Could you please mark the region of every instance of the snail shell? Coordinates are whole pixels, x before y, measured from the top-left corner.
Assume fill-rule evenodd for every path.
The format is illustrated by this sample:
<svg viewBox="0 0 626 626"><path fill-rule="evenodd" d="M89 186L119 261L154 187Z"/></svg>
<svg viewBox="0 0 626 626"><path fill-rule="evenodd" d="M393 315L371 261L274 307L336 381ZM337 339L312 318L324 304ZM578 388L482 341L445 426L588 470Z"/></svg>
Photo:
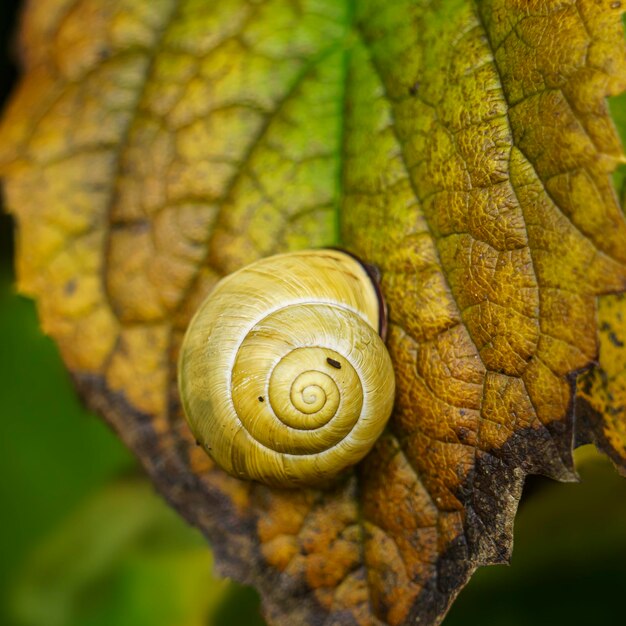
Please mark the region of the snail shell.
<svg viewBox="0 0 626 626"><path fill-rule="evenodd" d="M335 476L365 456L383 430L393 407L395 385L392 363L378 331L382 327L384 314L378 290L364 266L350 255L333 249L282 254L260 260L221 280L200 307L187 330L179 359L179 389L187 420L197 440L222 469L239 478L255 480L275 486L325 485Z"/></svg>

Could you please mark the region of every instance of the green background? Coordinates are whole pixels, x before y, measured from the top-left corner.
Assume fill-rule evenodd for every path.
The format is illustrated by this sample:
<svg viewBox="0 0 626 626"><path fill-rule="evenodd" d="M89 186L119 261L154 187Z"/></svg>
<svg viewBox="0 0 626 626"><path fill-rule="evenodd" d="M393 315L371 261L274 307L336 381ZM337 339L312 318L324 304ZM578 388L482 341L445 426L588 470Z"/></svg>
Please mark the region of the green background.
<svg viewBox="0 0 626 626"><path fill-rule="evenodd" d="M78 401L54 344L39 331L34 303L14 293L12 220L0 211L0 507L0 624L27 626L103 626L107 625L194 626L261 625L258 596L253 590L213 578L211 554L200 534L185 525L155 494L132 456L100 420L86 411ZM623 620L626 585L626 482L617 476L610 464L585 447L578 454L582 484L560 485L534 476L528 480L516 525L513 566L486 568L478 572L453 607L444 625L520 626L567 623L573 626ZM0 6L1 51L0 94L4 99L16 77L9 50L19 2L3 1ZM617 124L626 130L626 96L611 102ZM615 177L620 190L624 177L622 170Z"/></svg>

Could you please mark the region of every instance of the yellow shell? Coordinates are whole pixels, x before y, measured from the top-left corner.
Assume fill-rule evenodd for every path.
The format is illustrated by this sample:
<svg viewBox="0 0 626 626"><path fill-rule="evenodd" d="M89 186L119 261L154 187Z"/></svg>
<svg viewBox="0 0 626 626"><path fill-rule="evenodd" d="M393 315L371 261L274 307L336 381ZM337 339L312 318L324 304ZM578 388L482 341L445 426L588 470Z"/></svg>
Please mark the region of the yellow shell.
<svg viewBox="0 0 626 626"><path fill-rule="evenodd" d="M234 476L276 486L323 485L367 454L384 428L393 407L395 385L391 359L378 333L382 313L378 292L364 267L348 254L333 250L316 250L277 255L252 264L221 280L198 310L187 331L179 359L179 388L187 420L197 440L221 467Z"/></svg>

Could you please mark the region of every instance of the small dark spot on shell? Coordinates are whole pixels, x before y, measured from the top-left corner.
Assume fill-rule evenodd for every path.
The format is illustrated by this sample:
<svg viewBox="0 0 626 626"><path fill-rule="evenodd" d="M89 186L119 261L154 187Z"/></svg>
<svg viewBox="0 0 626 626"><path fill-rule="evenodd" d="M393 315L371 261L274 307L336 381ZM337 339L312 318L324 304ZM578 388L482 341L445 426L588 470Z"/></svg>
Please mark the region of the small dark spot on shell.
<svg viewBox="0 0 626 626"><path fill-rule="evenodd" d="M200 441L198 440L195 441L195 442L197 446L201 446L202 445Z"/></svg>
<svg viewBox="0 0 626 626"><path fill-rule="evenodd" d="M264 397L263 396L259 396L258 398L259 402L263 402L264 401Z"/></svg>
<svg viewBox="0 0 626 626"><path fill-rule="evenodd" d="M76 290L77 286L77 282L76 279L71 279L65 283L64 288L64 293L66 296L70 296L74 294Z"/></svg>
<svg viewBox="0 0 626 626"><path fill-rule="evenodd" d="M608 333L608 337L611 343L616 347L620 348L624 346L624 342L619 339L615 333L615 332L611 331Z"/></svg>
<svg viewBox="0 0 626 626"><path fill-rule="evenodd" d="M409 94L412 96L416 96L418 92L420 87L420 83L419 82L415 82L414 84L410 86L409 90Z"/></svg>
<svg viewBox="0 0 626 626"><path fill-rule="evenodd" d="M326 360L329 365L337 369L341 369L341 364L337 361L329 357Z"/></svg>

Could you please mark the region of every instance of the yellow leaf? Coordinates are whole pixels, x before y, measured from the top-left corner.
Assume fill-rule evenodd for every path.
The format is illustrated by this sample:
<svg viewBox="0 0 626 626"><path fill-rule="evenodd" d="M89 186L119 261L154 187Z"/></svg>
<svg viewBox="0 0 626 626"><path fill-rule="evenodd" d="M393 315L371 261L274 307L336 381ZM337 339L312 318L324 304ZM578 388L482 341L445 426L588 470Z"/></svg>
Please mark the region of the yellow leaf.
<svg viewBox="0 0 626 626"><path fill-rule="evenodd" d="M626 475L626 349L626 295L621 294L602 297L599 302L600 356L597 366L579 376L577 383L576 411L577 421L577 430L582 441L591 440L612 459L621 474Z"/></svg>
<svg viewBox="0 0 626 626"><path fill-rule="evenodd" d="M572 376L596 357L596 296L626 287L626 225L609 178L623 154L604 100L626 88L626 55L619 2L588 0L549 2L521 0L301 0L178 0L52 0L29 6L22 29L24 75L0 128L0 163L8 204L19 220L19 285L37 298L43 326L56 340L84 398L104 415L140 458L169 501L210 537L221 572L260 587L269 621L377 624L438 623L476 566L509 559L513 517L527 472L572 480ZM396 408L387 433L350 479L330 491L284 492L238 481L224 474L197 448L183 420L175 386L175 365L181 337L194 310L220 277L257 258L281 251L339 243L379 267L390 312L389 346L399 381Z"/></svg>

